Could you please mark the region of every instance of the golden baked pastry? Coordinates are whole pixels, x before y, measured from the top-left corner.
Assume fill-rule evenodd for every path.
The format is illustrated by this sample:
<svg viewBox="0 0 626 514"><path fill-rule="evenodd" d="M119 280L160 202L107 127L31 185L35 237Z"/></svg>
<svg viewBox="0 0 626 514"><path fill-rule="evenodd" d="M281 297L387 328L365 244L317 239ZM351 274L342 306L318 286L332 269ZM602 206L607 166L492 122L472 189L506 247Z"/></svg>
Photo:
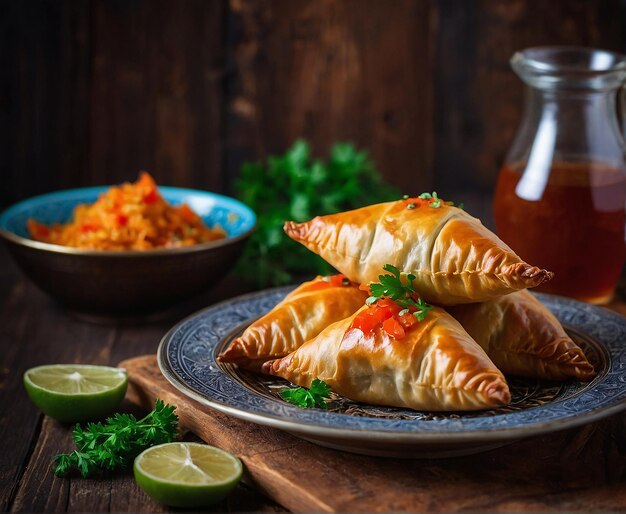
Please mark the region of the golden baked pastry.
<svg viewBox="0 0 626 514"><path fill-rule="evenodd" d="M562 380L574 378L584 381L591 380L595 375L594 369L581 350L567 334L557 319L543 304L527 291L521 291L483 303L462 305L448 308L449 312L458 320L465 329L482 347L500 370L505 373L524 377L554 380Z"/></svg>
<svg viewBox="0 0 626 514"><path fill-rule="evenodd" d="M503 242L476 219L462 210L438 200L414 198L378 204L342 213L317 217L305 223L286 222L284 228L288 235L322 257L352 281L365 284L376 281L383 265L390 264L404 272L415 274L414 287L426 301L442 305L450 305L488 300L514 291L536 286L552 277L552 273L526 263Z"/></svg>
<svg viewBox="0 0 626 514"><path fill-rule="evenodd" d="M367 403L433 411L475 410L499 406L510 402L510 394L505 378L475 341L470 337L456 320L442 309L435 307L429 310L422 322L416 322L412 314L403 314L396 308L391 315L381 315L381 309L387 309L389 300L382 300L372 307L365 306L348 318L332 324L318 335L284 358L267 362L263 366L263 372L282 377L300 386L309 387L314 379L323 380L334 391L350 399Z"/></svg>
<svg viewBox="0 0 626 514"><path fill-rule="evenodd" d="M314 337L330 324L353 314L364 304L367 294L340 274L329 277L318 277L302 284L289 294L269 312L250 325L240 337L233 340L227 349L217 358L221 361L235 363L241 367L257 370L265 360L282 357L297 349L306 341Z"/></svg>

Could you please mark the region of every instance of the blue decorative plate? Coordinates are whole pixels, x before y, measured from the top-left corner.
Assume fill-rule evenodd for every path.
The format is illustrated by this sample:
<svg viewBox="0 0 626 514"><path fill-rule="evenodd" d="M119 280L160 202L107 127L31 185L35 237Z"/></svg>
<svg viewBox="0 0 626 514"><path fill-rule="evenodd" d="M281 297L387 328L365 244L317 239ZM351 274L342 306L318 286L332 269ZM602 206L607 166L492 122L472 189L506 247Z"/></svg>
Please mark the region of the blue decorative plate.
<svg viewBox="0 0 626 514"><path fill-rule="evenodd" d="M568 382L551 383L519 379L508 379L513 399L507 407L493 410L474 412L432 413L360 404L338 396L333 397L328 410L299 408L283 401L277 394L287 383L281 379L249 373L231 365L217 362L216 357L233 338L239 336L250 322L271 309L292 288L281 288L239 297L203 310L180 322L163 338L158 351L159 366L164 375L174 386L193 399L238 418L281 429L321 445L363 454L402 457L441 457L473 453L497 447L522 438L592 422L626 408L626 318L605 309L551 295L537 295L544 304L555 313L570 335L581 346L599 373L591 383Z"/></svg>

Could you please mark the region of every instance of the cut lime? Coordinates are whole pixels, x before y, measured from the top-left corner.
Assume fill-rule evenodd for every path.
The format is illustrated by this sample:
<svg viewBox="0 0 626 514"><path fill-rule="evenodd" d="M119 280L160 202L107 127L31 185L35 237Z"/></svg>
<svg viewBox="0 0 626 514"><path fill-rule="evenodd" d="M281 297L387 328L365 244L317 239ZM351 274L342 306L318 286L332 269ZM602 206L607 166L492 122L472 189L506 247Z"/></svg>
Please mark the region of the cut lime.
<svg viewBox="0 0 626 514"><path fill-rule="evenodd" d="M203 444L186 442L175 442L154 446L141 453L134 461L134 475L138 484L150 497L163 504L174 507L204 507L218 502L225 498L241 479L242 471L242 464L236 457L220 449Z"/></svg>
<svg viewBox="0 0 626 514"><path fill-rule="evenodd" d="M124 369L102 366L67 364L69 365L48 365L31 368L24 373L24 385L31 400L46 414L62 422L75 422L100 419L115 410L119 405L124 397L127 387L127 375Z"/></svg>

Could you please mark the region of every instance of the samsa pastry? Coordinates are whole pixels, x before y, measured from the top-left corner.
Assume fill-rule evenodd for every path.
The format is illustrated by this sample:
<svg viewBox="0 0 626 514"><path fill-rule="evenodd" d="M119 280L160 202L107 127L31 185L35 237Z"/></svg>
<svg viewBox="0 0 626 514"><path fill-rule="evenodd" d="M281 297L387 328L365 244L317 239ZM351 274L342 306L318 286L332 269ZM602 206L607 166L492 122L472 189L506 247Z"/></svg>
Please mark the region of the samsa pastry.
<svg viewBox="0 0 626 514"><path fill-rule="evenodd" d="M552 380L563 380L574 378L584 381L591 380L595 375L594 369L581 350L567 334L557 319L543 304L527 291L520 291L485 303L461 305L447 309L461 324L470 335L479 343L500 370L507 374L525 377Z"/></svg>
<svg viewBox="0 0 626 514"><path fill-rule="evenodd" d="M510 402L510 394L505 378L480 347L451 316L442 309L435 307L429 310L425 318L419 323L411 313L404 313L393 301L382 299L372 307L365 306L350 317L332 324L317 336L286 357L264 363L263 372L282 377L300 386L309 387L315 378L327 383L333 391L353 400L367 403L433 411L476 410L500 406Z"/></svg>
<svg viewBox="0 0 626 514"><path fill-rule="evenodd" d="M441 305L451 305L484 301L525 288L534 287L551 278L552 273L526 263L495 235L469 214L438 199L413 198L399 201L378 204L337 214L317 217L305 223L286 222L284 228L288 235L322 257L352 281L365 284L375 282L383 265L390 264L404 272L415 274L414 286L424 300Z"/></svg>
<svg viewBox="0 0 626 514"><path fill-rule="evenodd" d="M306 341L316 336L331 323L346 318L358 310L368 295L340 274L329 277L318 277L302 284L289 294L269 312L249 326L241 336L233 340L227 349L218 357L221 361L234 363L242 367L258 370L263 362L285 356L298 348Z"/></svg>

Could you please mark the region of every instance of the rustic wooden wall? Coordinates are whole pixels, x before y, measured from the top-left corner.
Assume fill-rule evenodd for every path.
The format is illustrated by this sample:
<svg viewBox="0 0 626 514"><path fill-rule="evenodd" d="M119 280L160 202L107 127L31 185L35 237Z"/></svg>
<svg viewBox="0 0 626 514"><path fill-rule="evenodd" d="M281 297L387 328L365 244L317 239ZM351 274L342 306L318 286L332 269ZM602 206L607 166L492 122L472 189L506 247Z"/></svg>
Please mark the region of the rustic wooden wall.
<svg viewBox="0 0 626 514"><path fill-rule="evenodd" d="M310 138L316 154L323 155L334 140L349 140L370 150L382 173L406 193L435 188L455 197L490 193L498 169L514 133L520 115L522 86L507 64L514 50L538 44L584 44L626 52L626 0L617 0L300 0L1 0L0 9L0 206L43 191L82 185L112 183L132 178L141 167L153 171L159 182L229 192L242 161L284 150L296 137Z"/></svg>

